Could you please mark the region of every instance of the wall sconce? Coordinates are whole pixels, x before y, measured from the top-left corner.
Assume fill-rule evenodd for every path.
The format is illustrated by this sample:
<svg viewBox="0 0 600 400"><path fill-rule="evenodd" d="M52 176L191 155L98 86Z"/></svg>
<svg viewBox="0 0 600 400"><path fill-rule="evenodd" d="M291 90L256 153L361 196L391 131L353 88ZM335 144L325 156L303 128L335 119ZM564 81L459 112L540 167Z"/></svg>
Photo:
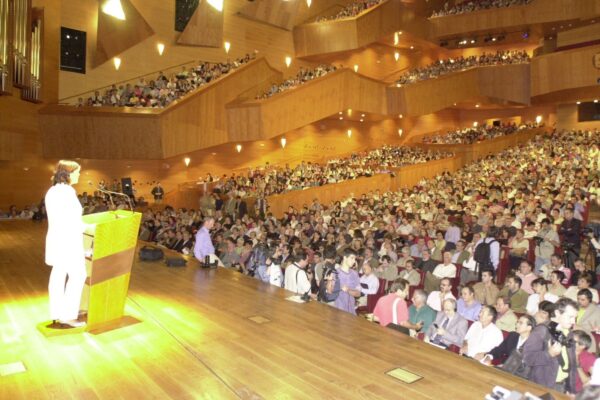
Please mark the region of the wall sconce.
<svg viewBox="0 0 600 400"><path fill-rule="evenodd" d="M398 129L398 135L401 137L403 133L403 129Z"/></svg>
<svg viewBox="0 0 600 400"><path fill-rule="evenodd" d="M358 64L355 64L353 68L354 68L354 72L356 73L358 72L358 68L359 68Z"/></svg>
<svg viewBox="0 0 600 400"><path fill-rule="evenodd" d="M399 114L399 119L403 119L403 114Z"/></svg>
<svg viewBox="0 0 600 400"><path fill-rule="evenodd" d="M226 41L224 43L224 48L226 53L228 54L231 46L230 42Z"/></svg>
<svg viewBox="0 0 600 400"><path fill-rule="evenodd" d="M281 147L284 149L287 143L287 141L285 137L283 137L280 139Z"/></svg>
<svg viewBox="0 0 600 400"><path fill-rule="evenodd" d="M165 45L163 43L159 43L157 44L157 48L159 55L161 55L162 57L165 47Z"/></svg>
<svg viewBox="0 0 600 400"><path fill-rule="evenodd" d="M190 163L191 159L189 157L185 157L184 160L185 166L188 167Z"/></svg>
<svg viewBox="0 0 600 400"><path fill-rule="evenodd" d="M399 36L398 32L395 32L394 35L394 45L398 45L399 43Z"/></svg>
<svg viewBox="0 0 600 400"><path fill-rule="evenodd" d="M307 5L310 9L312 2L312 0L306 0Z"/></svg>
<svg viewBox="0 0 600 400"><path fill-rule="evenodd" d="M285 61L286 67L288 67L289 68L291 64L292 60L293 59L289 56L287 56L285 57Z"/></svg>
<svg viewBox="0 0 600 400"><path fill-rule="evenodd" d="M474 122L473 123L473 127L476 128L478 127L478 122L476 121Z"/></svg>
<svg viewBox="0 0 600 400"><path fill-rule="evenodd" d="M242 145L241 144L237 144L236 147L237 152L240 153L242 149Z"/></svg>
<svg viewBox="0 0 600 400"><path fill-rule="evenodd" d="M348 128L347 133L348 138L351 138L352 134L352 130L350 128L349 130Z"/></svg>
<svg viewBox="0 0 600 400"><path fill-rule="evenodd" d="M113 61L115 69L118 70L119 70L121 63L121 59L118 57L114 57Z"/></svg>
<svg viewBox="0 0 600 400"><path fill-rule="evenodd" d="M543 116L539 115L535 117L537 118L535 119L537 124L540 124L541 123L543 118L541 117Z"/></svg>
<svg viewBox="0 0 600 400"><path fill-rule="evenodd" d="M398 61L400 57L400 53L399 52L395 52L394 54L394 58L397 62Z"/></svg>

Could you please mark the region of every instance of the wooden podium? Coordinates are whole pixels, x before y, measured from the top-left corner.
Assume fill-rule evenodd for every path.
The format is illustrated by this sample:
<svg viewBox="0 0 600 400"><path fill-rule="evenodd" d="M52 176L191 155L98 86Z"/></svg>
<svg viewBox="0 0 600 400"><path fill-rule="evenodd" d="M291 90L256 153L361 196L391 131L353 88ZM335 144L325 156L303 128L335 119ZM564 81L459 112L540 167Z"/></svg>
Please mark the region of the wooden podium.
<svg viewBox="0 0 600 400"><path fill-rule="evenodd" d="M123 323L124 309L128 290L131 271L136 248L138 233L141 220L141 213L122 210L117 210L86 215L81 218L89 226L84 233L84 246L86 257L85 261L87 276L82 295L80 310L87 311L87 325L81 328L63 329L51 329L48 322L38 325L38 329L46 336L51 336L91 331L95 333L109 330L129 324Z"/></svg>

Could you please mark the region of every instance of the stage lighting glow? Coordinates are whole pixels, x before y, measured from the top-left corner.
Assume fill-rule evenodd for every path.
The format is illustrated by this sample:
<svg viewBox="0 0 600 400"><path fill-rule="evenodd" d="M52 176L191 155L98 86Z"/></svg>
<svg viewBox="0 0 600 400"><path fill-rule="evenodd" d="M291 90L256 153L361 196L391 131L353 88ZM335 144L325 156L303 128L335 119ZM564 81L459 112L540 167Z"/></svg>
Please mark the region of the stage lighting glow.
<svg viewBox="0 0 600 400"><path fill-rule="evenodd" d="M106 14L114 17L120 20L125 20L126 18L120 0L108 0L104 2L101 8L102 12Z"/></svg>
<svg viewBox="0 0 600 400"><path fill-rule="evenodd" d="M208 4L210 5L218 11L221 12L223 11L223 0L207 0Z"/></svg>

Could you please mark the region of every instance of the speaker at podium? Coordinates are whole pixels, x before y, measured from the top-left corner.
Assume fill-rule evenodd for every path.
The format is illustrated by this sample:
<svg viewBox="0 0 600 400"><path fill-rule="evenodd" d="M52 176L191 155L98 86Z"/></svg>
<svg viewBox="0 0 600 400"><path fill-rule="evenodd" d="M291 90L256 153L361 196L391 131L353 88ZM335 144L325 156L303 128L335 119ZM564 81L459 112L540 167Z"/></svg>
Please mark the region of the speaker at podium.
<svg viewBox="0 0 600 400"><path fill-rule="evenodd" d="M125 326L138 321L131 317L124 318L124 312L141 219L141 213L124 210L117 210L86 215L82 217L84 223L88 225L83 237L87 275L81 301L80 310L87 312L87 325L81 328L63 329L51 329L51 321L38 324L38 328L45 336L53 336L88 331L94 333L99 333Z"/></svg>

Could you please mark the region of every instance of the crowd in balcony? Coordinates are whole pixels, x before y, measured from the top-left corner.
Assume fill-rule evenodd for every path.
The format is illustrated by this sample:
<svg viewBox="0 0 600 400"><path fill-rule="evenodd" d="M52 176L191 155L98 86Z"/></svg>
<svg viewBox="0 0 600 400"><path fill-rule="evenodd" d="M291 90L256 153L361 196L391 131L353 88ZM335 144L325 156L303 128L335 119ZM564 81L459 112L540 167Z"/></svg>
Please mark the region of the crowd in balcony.
<svg viewBox="0 0 600 400"><path fill-rule="evenodd" d="M490 9L517 6L529 4L532 0L458 0L454 0L453 2L447 1L444 5L443 9L432 13L432 17L439 17L451 15L455 15Z"/></svg>
<svg viewBox="0 0 600 400"><path fill-rule="evenodd" d="M562 392L579 393L596 380L592 375L600 326L600 309L597 304L599 285L591 265L579 258L584 240L600 250L597 233L582 230L590 203L597 202L600 189L596 176L600 166L600 132L569 131L552 134L467 165L453 174L448 172L397 192L373 192L326 205L316 199L299 210L290 207L282 218L240 206L240 199L233 198L231 207L194 210L146 210L143 220L142 237L175 249L183 246L189 254L201 251L194 244L193 233L200 228L210 229L214 251L225 266L302 296L325 302L345 312L358 315L366 311L370 320L511 373ZM567 340L546 345L548 334L558 336L561 332ZM493 281L506 269L505 286ZM569 368L558 370L568 356ZM519 356L520 364L507 361ZM566 258L559 249L569 249Z"/></svg>
<svg viewBox="0 0 600 400"><path fill-rule="evenodd" d="M335 71L337 68L331 65L322 64L314 68L308 68L301 67L295 76L287 79L282 82L273 84L269 89L257 95L254 99L267 99L277 94L297 87L306 83Z"/></svg>
<svg viewBox="0 0 600 400"><path fill-rule="evenodd" d="M470 144L516 133L524 129L529 129L539 127L539 125L534 123L517 124L515 123L505 123L498 125L482 125L449 131L443 134L425 136L421 141L425 144Z"/></svg>
<svg viewBox="0 0 600 400"><path fill-rule="evenodd" d="M256 54L247 55L232 61L214 63L208 62L202 62L192 67L183 66L180 71L171 74L167 77L161 70L154 80L148 80L142 77L134 84L129 83L122 85L113 85L102 93L98 90L91 96L86 99L79 97L76 107L88 106L97 107L107 106L112 107L162 108L183 97L195 90L226 75L232 71L254 59Z"/></svg>
<svg viewBox="0 0 600 400"><path fill-rule="evenodd" d="M321 22L337 20L355 17L359 15L370 8L374 7L383 2L383 0L360 0L354 2L347 5L334 15L328 16L321 16L316 19L316 22Z"/></svg>
<svg viewBox="0 0 600 400"><path fill-rule="evenodd" d="M396 83L397 87L425 80L432 79L455 72L461 71L476 67L516 64L529 63L530 57L526 51L503 51L499 50L494 53L485 53L479 56L474 56L451 58L437 61L424 67L414 69L407 72L400 76Z"/></svg>

